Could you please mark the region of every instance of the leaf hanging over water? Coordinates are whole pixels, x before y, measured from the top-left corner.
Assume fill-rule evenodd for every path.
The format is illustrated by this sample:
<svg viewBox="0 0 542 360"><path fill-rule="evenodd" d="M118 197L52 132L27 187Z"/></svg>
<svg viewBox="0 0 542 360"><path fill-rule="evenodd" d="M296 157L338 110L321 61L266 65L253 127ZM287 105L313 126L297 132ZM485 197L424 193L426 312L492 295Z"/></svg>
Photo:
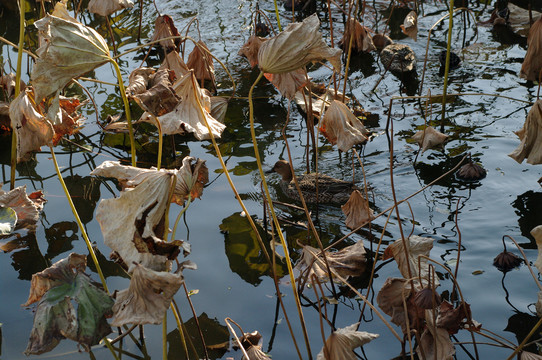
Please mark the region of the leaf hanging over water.
<svg viewBox="0 0 542 360"><path fill-rule="evenodd" d="M401 30L404 34L408 36L417 42L418 24L417 13L414 11L410 11L407 15L404 20L403 24L400 25Z"/></svg>
<svg viewBox="0 0 542 360"><path fill-rule="evenodd" d="M224 97L220 96L211 96L210 99L211 104L211 108L210 112L211 116L221 123L224 123L225 117L227 111L228 105L228 99Z"/></svg>
<svg viewBox="0 0 542 360"><path fill-rule="evenodd" d="M53 127L46 117L41 114L36 108L32 89L28 88L17 96L17 98L11 102L9 109L12 129L17 132L17 161L19 162L28 160L33 151L40 151L42 146L52 144L54 133Z"/></svg>
<svg viewBox="0 0 542 360"><path fill-rule="evenodd" d="M374 218L373 210L371 210L368 202L358 190L354 190L350 196L350 198L347 203L341 206L342 211L347 217L345 221L347 227L351 229L355 229L369 221L373 220Z"/></svg>
<svg viewBox="0 0 542 360"><path fill-rule="evenodd" d="M279 34L262 44L258 53L258 63L261 70L265 73L272 73L272 74L289 72L301 68L308 63L325 59L329 60L338 72L342 66L340 61L341 51L327 46L318 30L320 23L316 13L304 19L302 23L295 23L289 24L287 28Z"/></svg>
<svg viewBox="0 0 542 360"><path fill-rule="evenodd" d="M351 276L360 276L364 271L366 264L366 252L362 241L360 241L335 252L326 252L326 257L330 267L339 275L344 278ZM303 248L301 259L295 267L302 272L307 272L305 276L310 280L313 273L321 282L327 282L329 279L329 274L319 249L306 245ZM314 257L317 256L318 260Z"/></svg>
<svg viewBox="0 0 542 360"><path fill-rule="evenodd" d="M0 206L0 235L8 235L12 233L15 228L17 221L17 214L12 208L8 207Z"/></svg>
<svg viewBox="0 0 542 360"><path fill-rule="evenodd" d="M251 67L258 65L258 53L261 46L267 39L259 37L253 34L244 45L240 49L238 52L238 55L243 56L249 61Z"/></svg>
<svg viewBox="0 0 542 360"><path fill-rule="evenodd" d="M130 74L129 81L129 85L126 90L128 97L135 100L144 110L149 112L156 116L160 116L173 110L179 101L179 99L171 86L175 76L174 72L166 69L162 69L157 71L151 68L137 68Z"/></svg>
<svg viewBox="0 0 542 360"><path fill-rule="evenodd" d="M172 51L167 54L163 62L160 67L160 69L168 69L174 71L176 79L180 78L190 71L188 67L180 56L176 51Z"/></svg>
<svg viewBox="0 0 542 360"><path fill-rule="evenodd" d="M72 80L112 60L111 59L106 41L95 30L80 23L66 20L51 15L47 15L34 23L39 30L41 46L37 50L38 59L31 74L31 81L34 87L36 103L40 103L43 98L60 90Z"/></svg>
<svg viewBox="0 0 542 360"><path fill-rule="evenodd" d="M369 133L363 124L350 110L345 104L334 99L325 114L319 129L324 135L333 145L337 144L339 150L345 152L351 149L354 145L363 143L367 141L367 136Z"/></svg>
<svg viewBox="0 0 542 360"><path fill-rule="evenodd" d="M412 139L416 141L422 149L422 153L429 149L439 146L447 140L448 136L438 131L431 126L427 126L424 130L419 130L416 134L412 136Z"/></svg>
<svg viewBox="0 0 542 360"><path fill-rule="evenodd" d="M356 19L350 18L346 24L345 30L343 36L339 42L339 46L346 51L348 48L350 42L350 38L353 37L352 42L352 49L357 52L370 52L376 49L371 36L367 28L359 23Z"/></svg>
<svg viewBox="0 0 542 360"><path fill-rule="evenodd" d="M161 15L156 18L155 23L155 28L153 36L151 41L156 41L160 40L159 43L164 49L168 53L174 50L178 52L181 41L181 38L162 40L173 36L180 36L179 32L175 26L171 17L167 15Z"/></svg>
<svg viewBox="0 0 542 360"><path fill-rule="evenodd" d="M406 241L408 245L408 260L407 258L402 239L397 240L386 248L384 258L385 259L392 257L396 260L399 269L404 278L409 279L411 277L415 278L419 276L423 279L425 284L429 279L429 273L428 260L424 258L417 259L420 255L424 255L428 257L433 245L433 238L423 237L415 235L411 235ZM438 279L435 278L435 287L439 284ZM411 272L409 277L409 267ZM420 264L421 269L417 266Z"/></svg>
<svg viewBox="0 0 542 360"><path fill-rule="evenodd" d="M391 321L400 327L405 335L407 332L406 320L408 315L410 327L415 323L420 323L423 319L425 315L425 311L417 311L412 305L412 311L405 315L403 299L406 303L413 293L412 288L412 283L403 278L388 278L380 290L377 295L377 302L382 311L391 317ZM420 288L416 287L416 291Z"/></svg>
<svg viewBox="0 0 542 360"><path fill-rule="evenodd" d="M1 76L0 77L0 88L4 88L8 97L10 97L14 95L16 82L16 75L13 73L8 73L10 74L5 74ZM26 85L21 79L20 87L21 87L20 91L24 91Z"/></svg>
<svg viewBox="0 0 542 360"><path fill-rule="evenodd" d="M325 346L317 356L317 360L356 360L357 358L353 351L356 348L362 346L379 337L380 335L362 331L355 331L360 323L356 323L344 328L338 329L335 331L327 338ZM325 356L325 351L326 347L329 352L329 357Z"/></svg>
<svg viewBox="0 0 542 360"><path fill-rule="evenodd" d="M132 8L134 5L132 1L128 0L90 0L88 4L88 11L92 13L98 14L105 17L110 15L117 11L128 8Z"/></svg>
<svg viewBox="0 0 542 360"><path fill-rule="evenodd" d="M426 311L427 326L420 338L419 347L423 350L421 351L417 349L416 351L421 360L431 360L435 359L442 360L452 360L455 353L455 348L446 329L437 326L435 327L431 310Z"/></svg>
<svg viewBox="0 0 542 360"><path fill-rule="evenodd" d="M283 96L289 99L293 99L296 93L308 84L309 80L305 73L304 69L298 69L293 71L279 74L274 74L264 73L264 75L279 91Z"/></svg>
<svg viewBox="0 0 542 360"><path fill-rule="evenodd" d="M18 187L8 192L3 191L0 184L0 206L12 208L16 212L17 218L16 228L25 227L33 227L37 222L45 200L43 199L41 191L30 194L30 198L26 193L26 185L24 186Z"/></svg>
<svg viewBox="0 0 542 360"><path fill-rule="evenodd" d="M35 311L34 324L25 354L40 354L52 350L62 339L67 338L76 341L88 351L91 346L96 344L105 336L110 333L111 329L105 318L111 311L113 300L84 273L86 266L86 256L73 253L67 258L63 259L41 272L33 275L30 296L25 306L38 300L39 302Z"/></svg>
<svg viewBox="0 0 542 360"><path fill-rule="evenodd" d="M520 145L511 153L508 155L519 163L522 163L525 158L527 158L527 162L534 165L542 163L542 100L537 100L529 112L526 120L522 129L516 132L521 141Z"/></svg>
<svg viewBox="0 0 542 360"><path fill-rule="evenodd" d="M208 48L203 41L200 40L189 55L188 60L186 64L188 68L194 70L194 75L198 81L207 80L211 80L214 85L215 80L215 76L213 60L209 52Z"/></svg>
<svg viewBox="0 0 542 360"><path fill-rule="evenodd" d="M119 291L116 295L116 299L113 308L114 316L111 325L120 327L126 324L158 324L162 323L164 316L170 305L173 297L183 282L182 274L175 274L167 272L157 272L135 263L129 288Z"/></svg>
<svg viewBox="0 0 542 360"><path fill-rule="evenodd" d="M542 225L539 225L531 230L530 234L535 238L536 243L538 250L538 255L536 260L534 264L537 269L538 269L539 273L542 273Z"/></svg>
<svg viewBox="0 0 542 360"><path fill-rule="evenodd" d="M520 77L524 78L531 81L542 80L538 77L542 68L542 15L540 15L537 21L533 23L529 32L527 43L528 43L527 52L520 71Z"/></svg>

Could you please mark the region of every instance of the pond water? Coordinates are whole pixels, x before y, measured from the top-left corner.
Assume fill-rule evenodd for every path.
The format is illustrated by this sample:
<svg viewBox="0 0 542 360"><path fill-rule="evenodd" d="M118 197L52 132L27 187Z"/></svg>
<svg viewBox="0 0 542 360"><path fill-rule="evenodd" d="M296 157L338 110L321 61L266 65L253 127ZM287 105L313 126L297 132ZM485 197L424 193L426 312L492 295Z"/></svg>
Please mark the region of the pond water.
<svg viewBox="0 0 542 360"><path fill-rule="evenodd" d="M468 6L480 18L456 15L451 48L461 57L461 66L450 73L448 93L487 94L459 96L447 105L444 132L450 136L443 150L427 150L421 155L411 137L424 123L425 100L395 99L390 109L390 98L415 94L419 82L401 82L401 78L385 71L376 53L353 55L346 90L371 115L365 123L375 136L359 150L370 189L371 205L377 213L393 205L390 178L389 144L386 128L388 117L393 121L394 181L397 200L404 199L455 166L468 153L487 170L487 178L468 184L451 174L409 200L413 216L405 203L400 208L404 232L435 239L431 257L454 270L459 265L458 280L464 298L470 304L473 318L489 330L517 345L538 320L534 306L539 290L525 265L504 274L492 265L494 257L502 251L502 236L509 235L517 240L531 263L537 258L537 248L530 231L542 222L542 190L537 182L542 175L540 166L518 163L508 156L521 142L513 132L521 129L538 89L518 76L526 50L526 39L510 31L481 25L494 7L469 0ZM177 167L186 155L205 159L211 179L200 200L195 200L187 211L175 237L191 242L191 254L186 258L196 263L198 270L184 270L185 282L207 345L224 344L230 337L225 321L229 316L247 332L257 330L263 335L263 349L275 359L297 358L284 315L279 307L269 267L229 186L210 141L197 141L191 136L166 136L162 166ZM152 38L154 22L159 13L170 15L178 29L183 29L197 14L200 38L227 67L238 85L225 118L226 129L218 143L234 182L252 217L262 224L263 214L260 180L249 131L248 91L259 73L236 53L250 35L252 14L257 6L276 23L272 1L221 1L143 2L142 42ZM33 324L33 310L21 306L28 297L31 276L73 252L89 254L56 175L48 148L32 159L17 166L16 186L26 185L28 192L42 189L47 200L35 234L22 232L0 240L0 287L1 359L21 359ZM86 118L83 130L55 148L62 173L91 240L96 244L110 290L126 289L129 278L108 257L110 253L94 215L98 201L119 195L117 184L90 176L90 171L106 160L129 160L124 134L104 134L96 122L124 111L120 95L111 85L82 81L96 100L98 115L90 103L81 110ZM266 80L256 86L254 97L256 132L263 163L269 169L278 160L288 157L282 134L289 105ZM420 80L429 28L447 12L445 4L424 1L417 42L403 35L398 28L408 10L398 7L391 13L390 37L414 49ZM401 345L376 315L366 309L360 329L381 335L358 352L363 359L388 359L401 355ZM357 182L362 180L361 166L351 153L341 153L319 134L318 169L324 174L351 180L353 166ZM436 25L430 39L423 93L442 94L443 84L438 56L446 47L448 20ZM340 206L321 205L311 208L324 247L349 233ZM297 107L293 105L286 131L298 175L305 170L306 121ZM362 301L342 286L337 304L327 304L328 315L338 329L359 321ZM120 52L136 46L140 9L138 5L113 17L112 25ZM158 358L162 357L162 325L145 325L145 349L140 349L129 339L123 342L124 358ZM319 314L312 289L306 289L302 302L313 358L322 348ZM139 166L155 166L158 143L156 132L148 125L137 132ZM303 359L308 358L288 276L278 282ZM337 249L361 240L373 255L386 222L386 215L374 220L372 228L350 235ZM366 3L365 25L376 32L386 29L389 1L375 1ZM316 244L303 227L285 224L283 228L294 264L300 257L300 243ZM174 297L200 358L204 358L191 309L183 289ZM376 304L376 295L388 277L401 277L395 262L378 261L369 299ZM18 28L17 14L0 1L0 35L16 43ZM78 352L76 343L66 340L41 358L89 359L89 353ZM169 359L183 359L184 355L173 315L168 316ZM469 332L462 330L455 336L457 359L476 357ZM4 190L9 187L10 136L0 137L0 158ZM142 64L147 48L122 56L120 62L125 83L131 71ZM480 359L506 358L513 350L480 344L477 348ZM382 238L384 246L401 237L395 212L390 218ZM231 80L216 62L218 95L232 96ZM330 22L325 2L317 1L314 8L322 22L322 31L329 44ZM84 12L81 21L108 37L104 19ZM313 81L328 84L332 72L322 65L308 68ZM4 45L0 49L4 72L16 64L16 51ZM209 349L210 359L242 358L241 351L230 349ZM335 43L344 30L343 13L332 5ZM115 82L114 70L104 65L92 74L99 80ZM288 201L280 191L278 174L267 175L274 198ZM293 221L304 221L303 212L277 206L280 215ZM450 293L454 285L445 271L436 267L441 276L439 293ZM351 281L365 295L370 271ZM97 346L91 352L97 358L112 358L108 349ZM431 119L440 127L441 105L433 104ZM153 50L145 61L147 66L159 66L159 54ZM30 25L27 48L36 49L36 32ZM27 19L31 23L40 11L29 1ZM291 12L279 7L282 25L291 23ZM96 281L98 276L90 260L88 271ZM172 206L170 216L174 220L181 208ZM71 87L68 92L87 97L81 90ZM284 275L287 268L279 263L277 273ZM199 33L193 25L189 34L196 39ZM507 249L520 255L510 240ZM461 255L457 263L459 235L461 239Z"/></svg>

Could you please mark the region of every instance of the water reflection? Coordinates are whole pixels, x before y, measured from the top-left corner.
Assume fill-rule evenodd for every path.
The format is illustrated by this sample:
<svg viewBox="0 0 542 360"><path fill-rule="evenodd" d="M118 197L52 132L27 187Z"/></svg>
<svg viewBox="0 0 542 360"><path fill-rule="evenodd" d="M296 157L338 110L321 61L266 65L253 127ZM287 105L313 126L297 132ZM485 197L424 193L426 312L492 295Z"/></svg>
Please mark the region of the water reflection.
<svg viewBox="0 0 542 360"><path fill-rule="evenodd" d="M239 213L235 213L223 220L219 227L224 236L225 242L225 251L228 258L231 270L239 275L242 279L251 284L256 286L261 283L263 275L270 275L270 266L264 254L260 249L260 246L256 236L253 232L248 220ZM283 276L287 273L286 267L279 258L276 261L276 273L279 278ZM256 225L262 238L265 239L265 234L262 228L258 225ZM270 247L266 248L270 253Z"/></svg>
<svg viewBox="0 0 542 360"><path fill-rule="evenodd" d="M16 234L16 239L4 243L0 243L0 249L6 252L12 252L11 256L13 268L18 272L18 279L25 280L31 280L33 274L41 271L50 265L46 258L42 254L37 243L35 232L30 232L23 236Z"/></svg>
<svg viewBox="0 0 542 360"><path fill-rule="evenodd" d="M518 223L523 236L530 240L530 243L522 243L521 246L530 249L535 249L537 248L535 240L530 233L533 228L539 225L542 225L542 192L537 192L530 190L516 197L516 200L512 202L512 206L517 209L515 212L519 216Z"/></svg>

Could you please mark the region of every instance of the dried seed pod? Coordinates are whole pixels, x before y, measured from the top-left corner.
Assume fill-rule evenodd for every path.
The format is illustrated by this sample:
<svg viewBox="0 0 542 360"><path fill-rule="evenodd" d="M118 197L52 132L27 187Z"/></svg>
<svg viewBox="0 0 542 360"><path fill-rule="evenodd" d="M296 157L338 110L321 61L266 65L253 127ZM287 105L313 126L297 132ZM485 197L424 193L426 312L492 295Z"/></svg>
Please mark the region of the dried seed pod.
<svg viewBox="0 0 542 360"><path fill-rule="evenodd" d="M471 162L464 165L457 171L456 176L463 180L468 180L473 181L482 179L486 177L487 171L479 164L471 161Z"/></svg>
<svg viewBox="0 0 542 360"><path fill-rule="evenodd" d="M516 255L505 250L498 255L494 259L493 265L503 272L507 272L519 266L523 263L523 260Z"/></svg>

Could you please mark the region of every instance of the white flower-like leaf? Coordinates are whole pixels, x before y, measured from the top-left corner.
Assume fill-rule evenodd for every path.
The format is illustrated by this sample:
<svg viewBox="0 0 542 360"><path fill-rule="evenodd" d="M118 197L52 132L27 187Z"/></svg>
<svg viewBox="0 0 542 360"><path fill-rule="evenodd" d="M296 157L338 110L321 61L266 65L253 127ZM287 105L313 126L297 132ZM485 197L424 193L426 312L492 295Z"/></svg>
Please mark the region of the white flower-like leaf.
<svg viewBox="0 0 542 360"><path fill-rule="evenodd" d="M325 113L319 129L324 135L333 145L337 144L339 150L345 152L351 149L354 145L363 143L367 141L367 135L370 133L366 129L363 124L350 110L345 104L334 99Z"/></svg>

